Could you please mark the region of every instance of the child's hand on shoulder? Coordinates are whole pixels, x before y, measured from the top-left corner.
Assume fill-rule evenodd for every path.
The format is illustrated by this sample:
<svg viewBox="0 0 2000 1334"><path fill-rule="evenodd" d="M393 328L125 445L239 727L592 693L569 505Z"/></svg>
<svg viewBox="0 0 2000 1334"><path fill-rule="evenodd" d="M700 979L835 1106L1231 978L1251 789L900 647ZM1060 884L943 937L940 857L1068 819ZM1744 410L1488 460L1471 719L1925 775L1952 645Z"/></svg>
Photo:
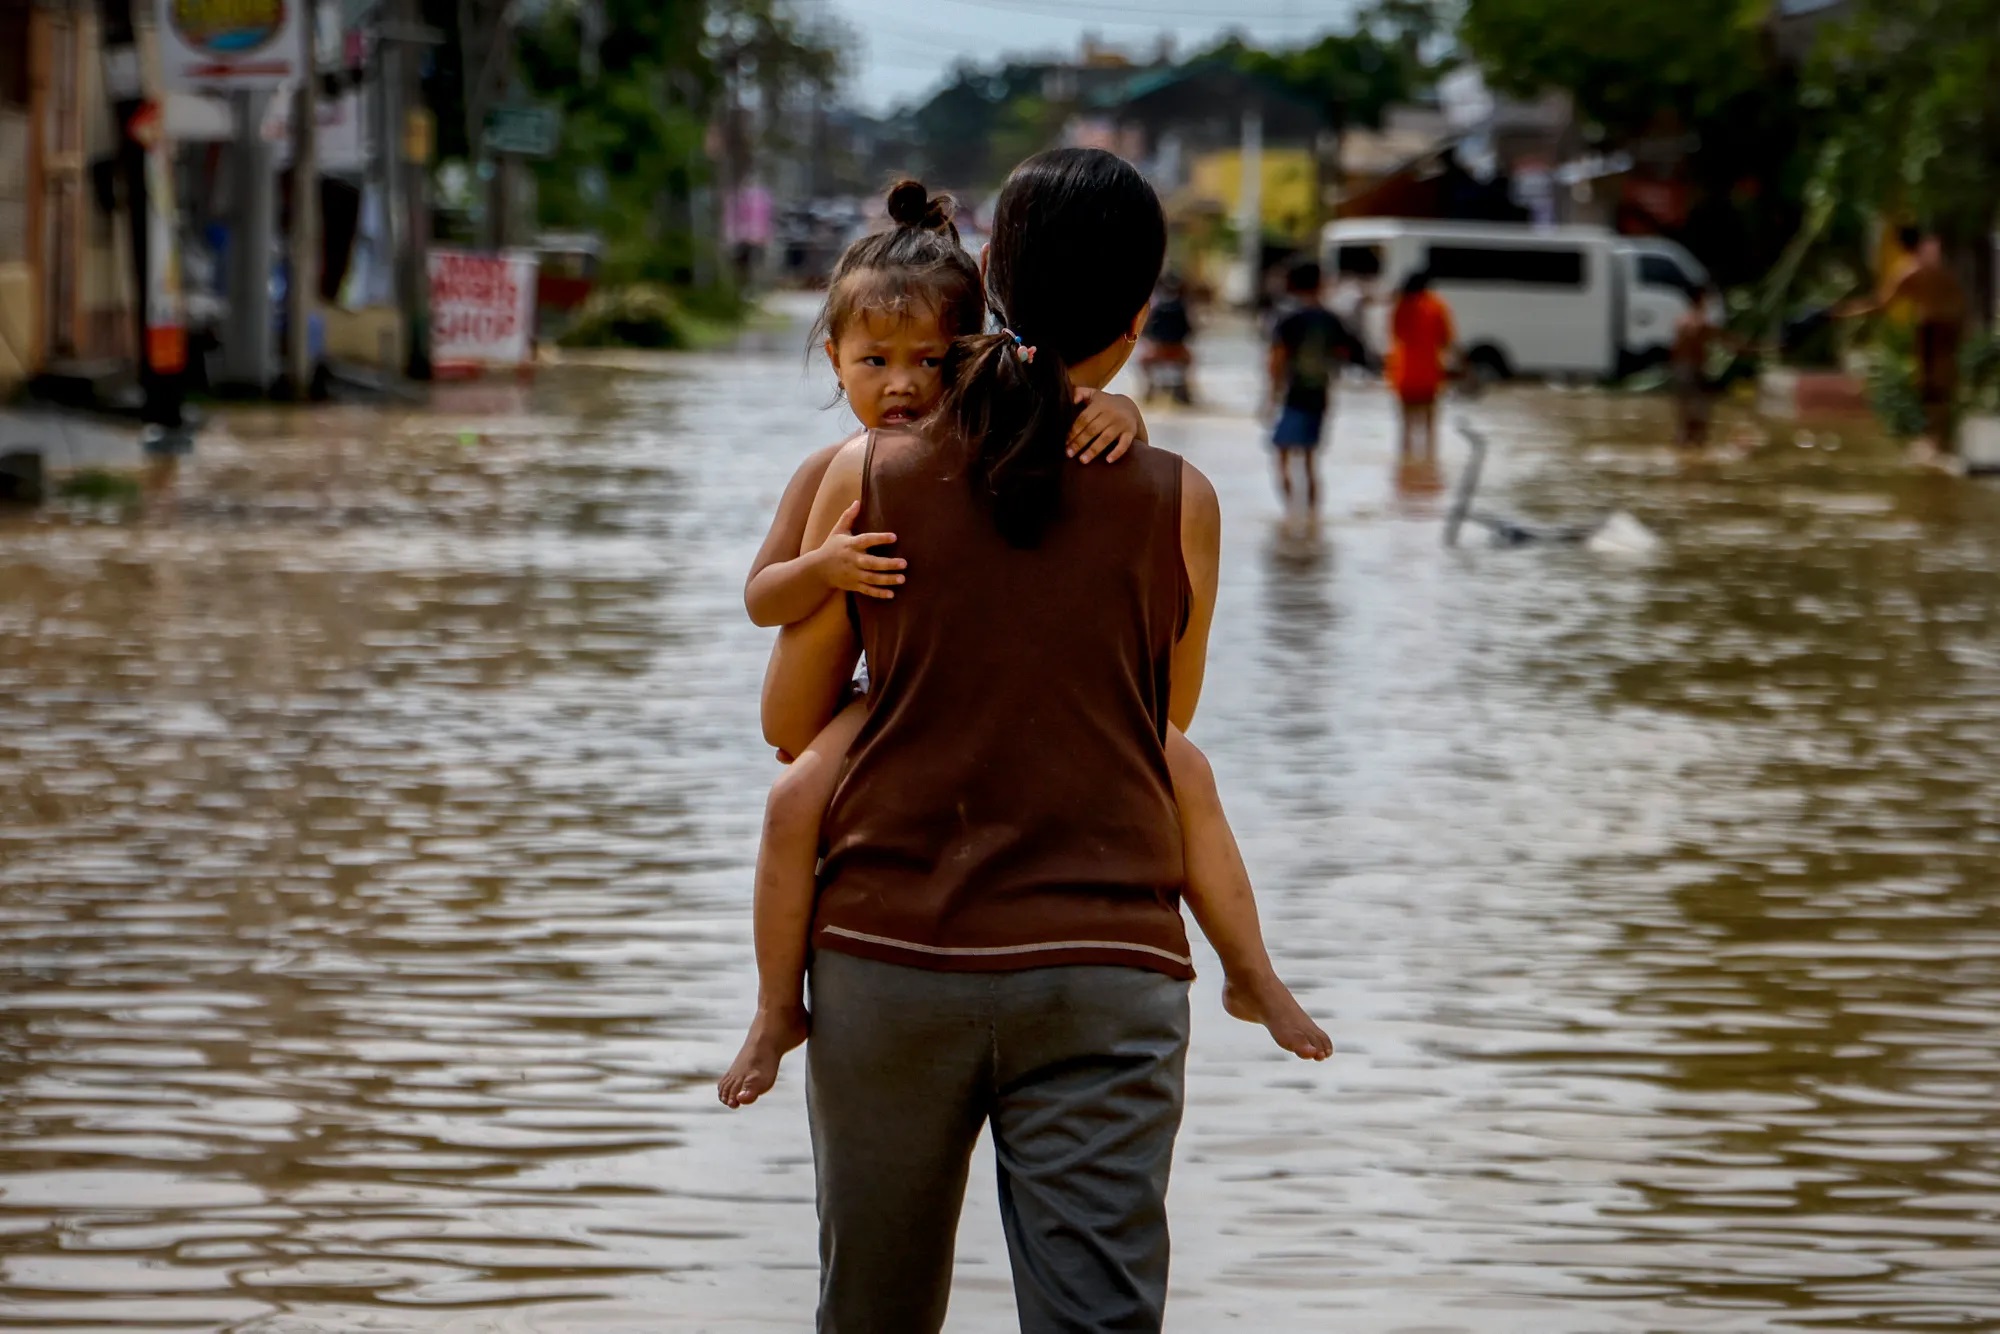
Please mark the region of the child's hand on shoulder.
<svg viewBox="0 0 2000 1334"><path fill-rule="evenodd" d="M873 548L895 543L896 535L892 533L872 533L854 534L852 530L859 517L861 503L858 499L850 505L814 555L821 574L832 589L883 599L894 598L893 586L904 583L905 576L897 572L906 568L907 562L900 558L870 554Z"/></svg>
<svg viewBox="0 0 2000 1334"><path fill-rule="evenodd" d="M1086 464L1101 456L1107 462L1115 462L1128 451L1133 442L1147 440L1146 428L1138 405L1131 397L1088 388L1077 388L1075 397L1080 409L1074 421L1067 445L1069 456Z"/></svg>

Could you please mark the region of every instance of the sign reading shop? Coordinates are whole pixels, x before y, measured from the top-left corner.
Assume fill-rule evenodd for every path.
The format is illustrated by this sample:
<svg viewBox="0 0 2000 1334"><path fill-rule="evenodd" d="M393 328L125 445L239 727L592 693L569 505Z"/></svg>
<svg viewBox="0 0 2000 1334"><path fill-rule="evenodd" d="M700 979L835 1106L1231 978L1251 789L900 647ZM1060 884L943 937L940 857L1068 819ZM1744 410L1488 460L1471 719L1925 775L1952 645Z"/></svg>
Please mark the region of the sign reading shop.
<svg viewBox="0 0 2000 1334"><path fill-rule="evenodd" d="M431 354L434 373L441 378L455 378L492 370L527 367L532 362L537 289L538 257L534 251L474 252L435 247L428 252L431 322Z"/></svg>
<svg viewBox="0 0 2000 1334"><path fill-rule="evenodd" d="M303 66L302 0L158 0L157 9L165 78L170 89L271 89L291 81Z"/></svg>

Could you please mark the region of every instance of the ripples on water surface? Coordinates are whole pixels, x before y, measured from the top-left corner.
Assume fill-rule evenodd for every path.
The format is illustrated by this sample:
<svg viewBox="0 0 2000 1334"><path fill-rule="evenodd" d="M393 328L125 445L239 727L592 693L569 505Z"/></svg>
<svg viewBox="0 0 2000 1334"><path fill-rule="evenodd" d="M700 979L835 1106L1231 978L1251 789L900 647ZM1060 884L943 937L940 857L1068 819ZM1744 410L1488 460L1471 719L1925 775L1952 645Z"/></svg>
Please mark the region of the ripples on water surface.
<svg viewBox="0 0 2000 1334"><path fill-rule="evenodd" d="M732 1116L711 1095L749 1006L747 878L768 760L756 743L755 700L767 639L741 616L740 573L796 457L839 432L789 337L743 355L547 373L536 385L443 390L427 411L231 412L145 520L0 521L0 1326L27 1329L314 1331L779 1330L805 1326L814 1276L810 1165L796 1061L772 1101ZM1670 538L1664 556L1636 565L1563 551L1443 552L1435 497L1392 487L1382 398L1358 389L1342 403L1323 544L1279 534L1254 429L1239 415L1160 417L1154 433L1216 478L1230 526L1209 693L1199 725L1258 879L1279 961L1337 1037L1337 1060L1307 1069L1223 1017L1204 974L1177 1181L1176 1330L1553 1331L2000 1327L2000 707L2000 491L1906 474L1880 446L1770 447L1744 463L1676 469L1656 401L1523 390L1474 405L1500 445L1490 498L1543 518L1626 504ZM983 1174L967 1213L953 1328L1009 1327L1005 1258ZM1209 348L1209 390L1248 401L1249 348Z"/></svg>

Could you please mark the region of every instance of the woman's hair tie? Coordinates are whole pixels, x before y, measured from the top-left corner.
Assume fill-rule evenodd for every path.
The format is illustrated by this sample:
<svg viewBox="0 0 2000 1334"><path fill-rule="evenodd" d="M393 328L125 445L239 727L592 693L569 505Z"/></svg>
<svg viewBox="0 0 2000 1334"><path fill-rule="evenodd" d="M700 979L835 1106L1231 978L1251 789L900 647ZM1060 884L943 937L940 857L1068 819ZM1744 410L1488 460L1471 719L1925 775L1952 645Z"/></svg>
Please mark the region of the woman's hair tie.
<svg viewBox="0 0 2000 1334"><path fill-rule="evenodd" d="M1035 346L1027 345L1021 336L1009 328L1003 327L1000 332L1013 341L1017 358L1024 363L1030 363L1034 361L1037 350Z"/></svg>

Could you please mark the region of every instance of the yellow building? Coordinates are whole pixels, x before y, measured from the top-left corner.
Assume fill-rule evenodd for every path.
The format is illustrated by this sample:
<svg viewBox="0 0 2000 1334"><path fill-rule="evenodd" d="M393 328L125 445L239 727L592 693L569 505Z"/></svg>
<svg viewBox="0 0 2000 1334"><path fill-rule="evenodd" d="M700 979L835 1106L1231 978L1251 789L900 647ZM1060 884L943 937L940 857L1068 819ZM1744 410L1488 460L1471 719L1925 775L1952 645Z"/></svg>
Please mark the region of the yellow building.
<svg viewBox="0 0 2000 1334"><path fill-rule="evenodd" d="M1265 147L1262 151L1261 211L1265 233L1303 242L1309 240L1317 220L1318 167L1310 150L1302 147ZM1243 181L1241 148L1227 148L1196 155L1189 163L1188 183L1175 197L1174 203L1191 211L1220 208L1226 218L1237 218Z"/></svg>

